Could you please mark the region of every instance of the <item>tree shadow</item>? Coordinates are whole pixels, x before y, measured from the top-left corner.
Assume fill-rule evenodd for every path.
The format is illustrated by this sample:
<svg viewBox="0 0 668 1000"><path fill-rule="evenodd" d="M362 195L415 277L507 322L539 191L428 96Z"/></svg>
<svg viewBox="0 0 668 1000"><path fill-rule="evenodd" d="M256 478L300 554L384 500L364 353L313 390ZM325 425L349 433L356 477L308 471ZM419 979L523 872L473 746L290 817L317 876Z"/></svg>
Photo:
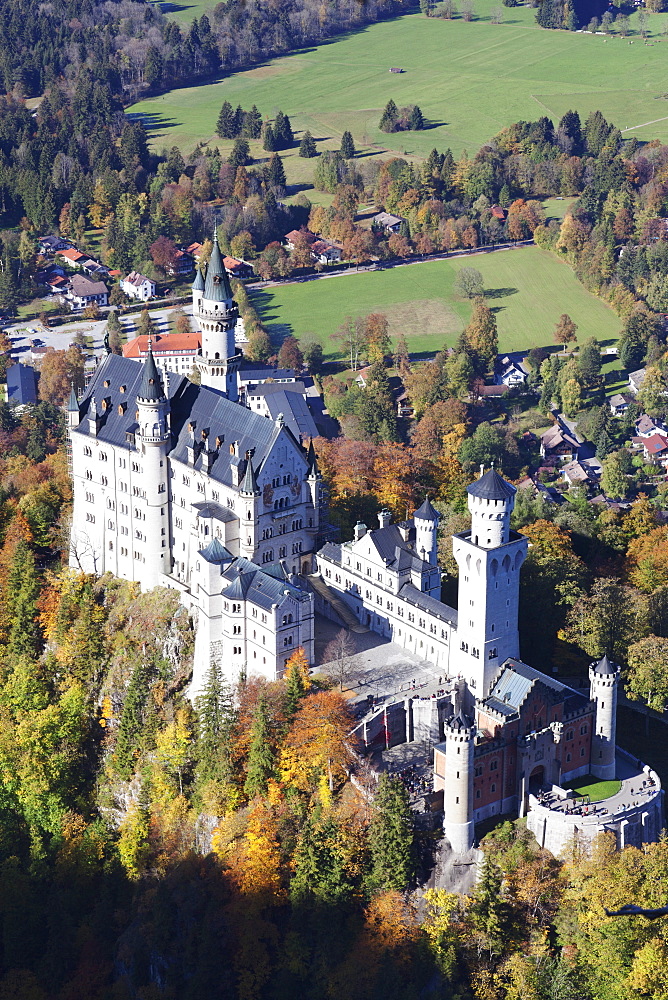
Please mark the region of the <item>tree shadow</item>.
<svg viewBox="0 0 668 1000"><path fill-rule="evenodd" d="M125 117L132 121L140 121L146 130L151 131L156 131L165 130L180 126L184 123L174 118L168 118L157 113L139 112L128 112L125 113Z"/></svg>
<svg viewBox="0 0 668 1000"><path fill-rule="evenodd" d="M503 288L489 289L485 289L484 294L485 298L492 299L508 297L518 293L518 289L514 287L501 287Z"/></svg>

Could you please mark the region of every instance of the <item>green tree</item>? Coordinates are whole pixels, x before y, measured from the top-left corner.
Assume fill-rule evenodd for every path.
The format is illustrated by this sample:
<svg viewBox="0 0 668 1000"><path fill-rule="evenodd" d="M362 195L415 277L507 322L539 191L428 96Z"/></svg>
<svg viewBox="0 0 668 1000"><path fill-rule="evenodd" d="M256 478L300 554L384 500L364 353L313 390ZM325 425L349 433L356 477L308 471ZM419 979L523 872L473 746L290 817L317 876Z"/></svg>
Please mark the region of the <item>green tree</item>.
<svg viewBox="0 0 668 1000"><path fill-rule="evenodd" d="M498 352L498 336L495 315L482 299L475 303L471 320L465 331L467 340L476 355L483 363L486 369L490 370L494 365Z"/></svg>
<svg viewBox="0 0 668 1000"><path fill-rule="evenodd" d="M479 424L474 433L463 441L459 450L459 459L462 465L470 472L477 471L482 465L488 468L493 465L501 466L505 451L504 438L499 430L487 421Z"/></svg>
<svg viewBox="0 0 668 1000"><path fill-rule="evenodd" d="M384 772L380 778L374 802L374 809L369 828L369 845L371 856L371 869L369 875L370 887L375 891L395 890L405 892L415 877L415 838L412 813L407 790L399 780Z"/></svg>
<svg viewBox="0 0 668 1000"><path fill-rule="evenodd" d="M462 267L458 270L454 285L456 294L469 299L477 298L482 296L484 287L482 274L476 268L470 267Z"/></svg>
<svg viewBox="0 0 668 1000"><path fill-rule="evenodd" d="M417 130L423 130L425 127L425 120L421 111L418 105L413 105L411 109L409 120L409 129L414 131Z"/></svg>
<svg viewBox="0 0 668 1000"><path fill-rule="evenodd" d="M501 954L510 933L509 907L504 898L503 889L503 879L501 871L486 853L469 910L469 916L474 934L477 939L478 950L487 952L490 958Z"/></svg>
<svg viewBox="0 0 668 1000"><path fill-rule="evenodd" d="M237 138L234 143L232 150L228 158L228 162L236 171L238 167L247 165L252 162L252 158L250 154L250 149L248 141L242 138Z"/></svg>
<svg viewBox="0 0 668 1000"><path fill-rule="evenodd" d="M628 669L625 674L626 689L631 697L644 700L649 707L663 713L668 705L668 638L649 635L630 645L626 655Z"/></svg>
<svg viewBox="0 0 668 1000"><path fill-rule="evenodd" d="M21 537L16 547L9 571L5 589L5 595L8 634L7 651L12 657L34 656L39 652L41 645L41 636L37 620L37 608L36 604L40 591L39 581L36 572L34 555L28 543Z"/></svg>
<svg viewBox="0 0 668 1000"><path fill-rule="evenodd" d="M271 124L267 122L263 125L262 135L263 149L268 152L274 152L278 147L278 146L274 130Z"/></svg>
<svg viewBox="0 0 668 1000"><path fill-rule="evenodd" d="M231 784L233 775L233 765L231 751L231 740L237 716L234 706L233 692L225 681L218 661L214 659L208 672L201 692L197 698L195 704L197 715L197 742L196 747L198 784L211 780L219 782L226 787Z"/></svg>
<svg viewBox="0 0 668 1000"><path fill-rule="evenodd" d="M260 138L262 130L262 117L256 106L257 105L253 105L250 111L244 114L242 130L242 135L247 138L257 139Z"/></svg>
<svg viewBox="0 0 668 1000"><path fill-rule="evenodd" d="M305 158L312 158L317 156L317 150L315 142L311 133L308 130L303 133L299 148L299 156Z"/></svg>
<svg viewBox="0 0 668 1000"><path fill-rule="evenodd" d="M131 676L121 714L115 750L115 765L120 776L127 779L132 776L139 754L151 670L148 662L142 659L135 667Z"/></svg>
<svg viewBox="0 0 668 1000"><path fill-rule="evenodd" d="M562 407L565 414L572 417L581 409L583 404L581 387L577 379L572 378L567 380L564 384L561 390Z"/></svg>
<svg viewBox="0 0 668 1000"><path fill-rule="evenodd" d="M580 348L577 358L577 364L579 379L584 389L590 392L596 390L600 386L602 362L600 348L595 338L589 338Z"/></svg>
<svg viewBox="0 0 668 1000"><path fill-rule="evenodd" d="M236 127L236 116L230 102L226 100L223 104L219 113L216 126L216 132L219 137L226 139L233 139L237 137L238 133Z"/></svg>
<svg viewBox="0 0 668 1000"><path fill-rule="evenodd" d="M653 417L661 416L665 412L667 403L665 377L659 368L651 366L646 368L644 377L637 395L638 404L643 408L646 413Z"/></svg>
<svg viewBox="0 0 668 1000"><path fill-rule="evenodd" d="M629 486L628 478L625 472L625 464L624 457L617 452L612 452L603 459L603 470L601 478L601 489L606 496L615 499L622 499L627 495Z"/></svg>
<svg viewBox="0 0 668 1000"><path fill-rule="evenodd" d="M270 158L267 168L268 177L270 185L277 188L281 188L285 187L286 181L286 177L282 159L277 153L273 153Z"/></svg>
<svg viewBox="0 0 668 1000"><path fill-rule="evenodd" d="M321 819L311 815L303 827L294 855L294 872L290 886L290 894L293 904L316 903L332 905L342 903L351 897L355 887L350 875L350 846L347 842L341 825L331 816Z"/></svg>
<svg viewBox="0 0 668 1000"><path fill-rule="evenodd" d="M606 654L617 662L625 662L628 645L637 641L647 629L647 600L634 589L613 578L600 578L594 581L590 593L579 598L568 613L565 632L569 640L577 644L591 657L597 659Z"/></svg>
<svg viewBox="0 0 668 1000"><path fill-rule="evenodd" d="M351 159L356 155L356 150L351 132L347 130L342 134L340 149L341 156L346 160Z"/></svg>
<svg viewBox="0 0 668 1000"><path fill-rule="evenodd" d="M122 339L123 329L116 310L111 310L108 315L105 333L105 338L110 352L117 355L122 355Z"/></svg>
<svg viewBox="0 0 668 1000"><path fill-rule="evenodd" d="M399 115L398 109L394 101L391 98L386 105L381 117L379 125L380 130L386 133L390 133L395 131Z"/></svg>
<svg viewBox="0 0 668 1000"><path fill-rule="evenodd" d="M289 148L294 143L294 137L291 125L290 120L283 112L279 110L276 115L274 122L274 133L277 149L284 149Z"/></svg>
<svg viewBox="0 0 668 1000"><path fill-rule="evenodd" d="M258 699L251 728L251 736L247 767L247 775L244 786L244 790L248 799L266 795L268 780L275 774L275 753L270 741L269 711L266 698L263 693Z"/></svg>
<svg viewBox="0 0 668 1000"><path fill-rule="evenodd" d="M304 362L310 374L315 375L322 373L324 365L324 353L322 345L316 341L309 341L303 345L303 354Z"/></svg>

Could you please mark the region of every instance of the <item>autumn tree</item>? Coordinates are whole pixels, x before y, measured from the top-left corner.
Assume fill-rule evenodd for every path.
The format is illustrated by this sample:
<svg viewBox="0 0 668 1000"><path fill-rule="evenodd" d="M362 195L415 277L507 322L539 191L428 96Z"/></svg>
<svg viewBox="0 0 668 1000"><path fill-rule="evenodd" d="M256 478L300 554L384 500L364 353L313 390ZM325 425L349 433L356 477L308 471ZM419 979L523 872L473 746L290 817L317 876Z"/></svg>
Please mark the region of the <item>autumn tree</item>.
<svg viewBox="0 0 668 1000"><path fill-rule="evenodd" d="M279 367L292 369L297 373L301 372L304 365L304 359L298 340L293 336L286 337L281 345L278 355L278 363Z"/></svg>
<svg viewBox="0 0 668 1000"><path fill-rule="evenodd" d="M297 710L300 702L308 692L311 686L308 660L303 648L299 647L290 657L286 663L283 678L285 684L286 700L286 708L288 717L293 717Z"/></svg>
<svg viewBox="0 0 668 1000"><path fill-rule="evenodd" d="M150 256L154 264L164 273L168 273L175 268L178 260L178 250L175 241L164 235L158 237L149 249Z"/></svg>
<svg viewBox="0 0 668 1000"><path fill-rule="evenodd" d="M387 317L383 314L371 313L366 318L366 328L365 335L369 363L384 362L391 352L391 344Z"/></svg>
<svg viewBox="0 0 668 1000"><path fill-rule="evenodd" d="M56 350L48 348L40 364L39 394L41 399L59 406L69 397L72 385L78 393L84 388L84 356L79 346L73 346L65 350Z"/></svg>
<svg viewBox="0 0 668 1000"><path fill-rule="evenodd" d="M577 326L573 321L568 314L562 314L557 322L554 333L554 338L557 344L565 345L576 341L576 336Z"/></svg>
<svg viewBox="0 0 668 1000"><path fill-rule="evenodd" d="M371 855L371 869L369 875L369 885L375 891L394 890L405 892L413 880L415 873L415 838L412 813L407 790L399 779L383 772L380 777L374 803L374 809L369 830L369 843Z"/></svg>
<svg viewBox="0 0 668 1000"><path fill-rule="evenodd" d="M348 356L352 372L359 370L361 360L366 356L367 346L367 331L366 324L362 318L356 318L346 317L343 323L332 336L332 340L339 344Z"/></svg>
<svg viewBox="0 0 668 1000"><path fill-rule="evenodd" d="M302 701L281 748L279 760L279 769L282 782L309 793L317 788L323 774L331 788L345 777L351 764L350 733L352 726L350 711L344 697L336 691L326 691L307 695Z"/></svg>
<svg viewBox="0 0 668 1000"><path fill-rule="evenodd" d="M658 588L668 584L668 530L665 526L656 528L632 540L628 547L626 555L626 568L631 583L645 593L650 593Z"/></svg>

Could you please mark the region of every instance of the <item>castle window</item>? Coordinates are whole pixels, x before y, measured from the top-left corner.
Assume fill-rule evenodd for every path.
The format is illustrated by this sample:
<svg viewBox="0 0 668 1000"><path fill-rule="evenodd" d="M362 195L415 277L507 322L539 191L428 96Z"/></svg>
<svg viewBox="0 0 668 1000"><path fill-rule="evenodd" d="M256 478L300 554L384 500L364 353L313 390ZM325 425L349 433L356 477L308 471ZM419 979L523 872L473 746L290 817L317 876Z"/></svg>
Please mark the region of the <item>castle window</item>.
<svg viewBox="0 0 668 1000"><path fill-rule="evenodd" d="M478 788L478 790L476 790L476 799L479 799L481 796L481 792Z"/></svg>
<svg viewBox="0 0 668 1000"><path fill-rule="evenodd" d="M240 613L241 611L241 604L239 603L233 603L231 609L233 614L234 613Z"/></svg>
<svg viewBox="0 0 668 1000"><path fill-rule="evenodd" d="M101 478L101 483L103 486L107 486L108 485L108 481L107 477L103 476Z"/></svg>
<svg viewBox="0 0 668 1000"><path fill-rule="evenodd" d="M494 771L498 769L498 760L492 760L490 763L490 771Z"/></svg>
<svg viewBox="0 0 668 1000"><path fill-rule="evenodd" d="M481 776L483 772L483 766L479 765L475 767L474 776L477 777Z"/></svg>
<svg viewBox="0 0 668 1000"><path fill-rule="evenodd" d="M567 763L571 762L571 755L569 752L566 756L566 761Z"/></svg>
<svg viewBox="0 0 668 1000"><path fill-rule="evenodd" d="M92 503L94 502L94 496L92 493L88 492L86 494L86 501Z"/></svg>
<svg viewBox="0 0 668 1000"><path fill-rule="evenodd" d="M588 731L588 726L585 724L580 727L580 734L582 735L586 735Z"/></svg>
<svg viewBox="0 0 668 1000"><path fill-rule="evenodd" d="M234 625L233 628L233 634L238 635L242 634L241 633L241 626L239 625Z"/></svg>
<svg viewBox="0 0 668 1000"><path fill-rule="evenodd" d="M115 510L115 503L111 498L107 498L107 508L111 510Z"/></svg>
<svg viewBox="0 0 668 1000"><path fill-rule="evenodd" d="M112 520L108 520L108 529L110 530L114 530L114 523Z"/></svg>
<svg viewBox="0 0 668 1000"><path fill-rule="evenodd" d="M95 519L94 515L88 512L86 514L86 521L89 522L94 523Z"/></svg>
<svg viewBox="0 0 668 1000"><path fill-rule="evenodd" d="M113 551L114 545L113 546L113 541L109 541L108 546L109 550L112 551Z"/></svg>
<svg viewBox="0 0 668 1000"><path fill-rule="evenodd" d="M585 747L581 747L580 752L580 756L583 757L585 756Z"/></svg>
<svg viewBox="0 0 668 1000"><path fill-rule="evenodd" d="M567 741L571 741L573 739L574 735L574 731L572 730L568 730L566 734L566 739Z"/></svg>
<svg viewBox="0 0 668 1000"><path fill-rule="evenodd" d="M84 455L88 457L92 456L92 451L90 447L89 446L85 446L83 450Z"/></svg>
<svg viewBox="0 0 668 1000"><path fill-rule="evenodd" d="M498 655L497 650L497 648L493 648L489 650L488 659L491 660L496 659Z"/></svg>
<svg viewBox="0 0 668 1000"><path fill-rule="evenodd" d="M216 491L212 491L212 500L214 501L218 501L219 499L219 493Z"/></svg>
<svg viewBox="0 0 668 1000"><path fill-rule="evenodd" d="M491 786L491 792L494 793L496 792L496 785L494 782Z"/></svg>
<svg viewBox="0 0 668 1000"><path fill-rule="evenodd" d="M286 546L281 546L279 549L279 558L284 558L286 555Z"/></svg>
<svg viewBox="0 0 668 1000"><path fill-rule="evenodd" d="M92 480L92 473L88 468L85 472L85 478L90 481Z"/></svg>

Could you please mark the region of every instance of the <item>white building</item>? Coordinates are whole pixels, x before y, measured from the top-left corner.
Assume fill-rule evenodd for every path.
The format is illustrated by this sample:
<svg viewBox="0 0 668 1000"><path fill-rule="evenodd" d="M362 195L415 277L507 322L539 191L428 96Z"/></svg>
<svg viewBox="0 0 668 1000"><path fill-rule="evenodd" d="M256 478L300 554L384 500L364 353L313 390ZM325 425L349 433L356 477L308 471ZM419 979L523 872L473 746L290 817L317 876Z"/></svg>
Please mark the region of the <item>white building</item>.
<svg viewBox="0 0 668 1000"><path fill-rule="evenodd" d="M156 286L155 282L138 272L132 271L120 283L122 291L130 298L145 302L154 297L156 293Z"/></svg>
<svg viewBox="0 0 668 1000"><path fill-rule="evenodd" d="M92 574L106 573L138 582L144 590L160 585L177 589L198 620L193 692L197 691L214 655L219 658L229 679L253 670L272 678L280 674L293 649L301 645L313 655L312 597L288 582L293 575L308 573L319 527L320 477L312 450L308 455L281 420L271 421L236 403L238 357L234 354L233 333L236 311L216 240L205 282L200 278L193 290L194 312L202 326L202 353L196 360L202 374L201 387L172 372L162 377L151 351L143 364L111 354L100 364L81 402L71 397L68 412L73 464L74 504L70 564ZM252 596L233 601L222 596L239 578ZM261 608L260 593L269 587L263 576L273 580L271 608ZM230 630L224 600L242 607Z"/></svg>
<svg viewBox="0 0 668 1000"><path fill-rule="evenodd" d="M148 358L150 340L154 360L158 368L163 372L172 372L177 374L190 375L197 366L197 362L201 349L201 334L192 332L183 334L176 333L172 334L140 335L127 342L123 347L123 356L138 361L144 361Z"/></svg>
<svg viewBox="0 0 668 1000"><path fill-rule="evenodd" d="M64 297L72 304L73 309L83 309L92 304L105 307L108 303L108 290L103 281L93 281L84 275L74 274L71 279L70 286Z"/></svg>

